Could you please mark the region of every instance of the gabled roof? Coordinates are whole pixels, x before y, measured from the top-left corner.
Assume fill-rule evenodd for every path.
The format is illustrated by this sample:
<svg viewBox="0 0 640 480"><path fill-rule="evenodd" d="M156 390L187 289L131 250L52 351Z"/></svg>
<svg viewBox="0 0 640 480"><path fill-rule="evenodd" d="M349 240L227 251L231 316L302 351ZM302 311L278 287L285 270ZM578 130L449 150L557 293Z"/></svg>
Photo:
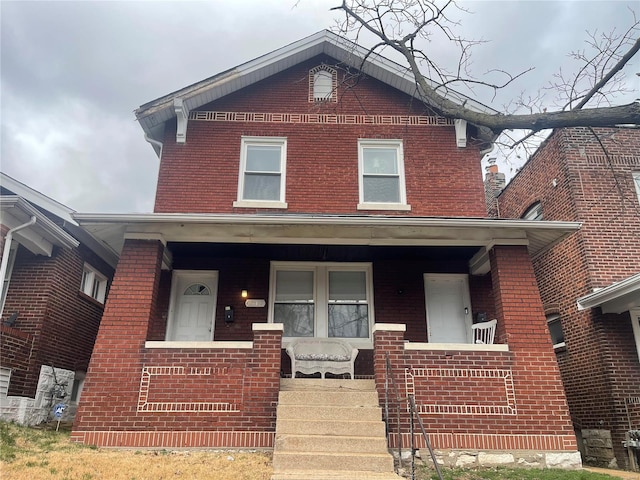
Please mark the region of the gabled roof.
<svg viewBox="0 0 640 480"><path fill-rule="evenodd" d="M577 299L578 310L583 310L600 306L603 313L622 313L636 307L640 307L640 272L623 280Z"/></svg>
<svg viewBox="0 0 640 480"><path fill-rule="evenodd" d="M33 205L45 211L52 213L64 221L76 226L78 225L70 214L74 213L74 210L39 192L0 171L0 186L18 196L23 198Z"/></svg>
<svg viewBox="0 0 640 480"><path fill-rule="evenodd" d="M142 105L134 112L147 137L162 142L165 123L176 116L174 101L181 101L185 108L190 111L262 80L321 54L325 54L386 84L422 101L412 74L407 68L375 53L370 55L368 50L327 30L324 30L204 80ZM458 92L448 90L445 95L449 99L477 111L494 114L498 112Z"/></svg>

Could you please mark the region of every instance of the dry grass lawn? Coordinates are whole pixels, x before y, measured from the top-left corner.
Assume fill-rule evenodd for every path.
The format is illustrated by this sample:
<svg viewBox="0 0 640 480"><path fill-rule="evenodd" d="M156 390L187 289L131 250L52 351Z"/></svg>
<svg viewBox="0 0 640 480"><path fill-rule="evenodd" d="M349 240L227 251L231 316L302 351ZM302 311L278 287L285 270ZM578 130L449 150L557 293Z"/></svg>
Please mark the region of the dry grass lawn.
<svg viewBox="0 0 640 480"><path fill-rule="evenodd" d="M57 432L44 429L28 429L11 424L0 423L0 479L5 480L143 480L193 479L220 480L236 479L241 480L269 480L272 472L270 454L258 452L220 452L188 451L178 452L98 449L71 443L67 432Z"/></svg>

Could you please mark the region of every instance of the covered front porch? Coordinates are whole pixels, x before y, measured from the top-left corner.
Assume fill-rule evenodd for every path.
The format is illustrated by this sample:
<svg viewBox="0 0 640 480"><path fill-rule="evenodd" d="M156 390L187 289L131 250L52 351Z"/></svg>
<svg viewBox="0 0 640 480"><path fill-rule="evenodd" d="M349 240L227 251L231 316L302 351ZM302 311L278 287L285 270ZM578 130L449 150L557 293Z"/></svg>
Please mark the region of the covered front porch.
<svg viewBox="0 0 640 480"><path fill-rule="evenodd" d="M273 447L280 378L291 375L289 359L282 349L296 338L341 338L358 348L355 377L374 379L380 400L384 398L385 361L388 356L399 376L403 396L413 390L436 448L532 449L575 452L575 443L557 367L531 265L530 252L536 254L577 228L576 224L468 219L177 215L79 217L84 226L120 254L120 261L107 303L73 434L77 441L107 446L190 447ZM497 318L494 345L472 343L473 323Z"/></svg>

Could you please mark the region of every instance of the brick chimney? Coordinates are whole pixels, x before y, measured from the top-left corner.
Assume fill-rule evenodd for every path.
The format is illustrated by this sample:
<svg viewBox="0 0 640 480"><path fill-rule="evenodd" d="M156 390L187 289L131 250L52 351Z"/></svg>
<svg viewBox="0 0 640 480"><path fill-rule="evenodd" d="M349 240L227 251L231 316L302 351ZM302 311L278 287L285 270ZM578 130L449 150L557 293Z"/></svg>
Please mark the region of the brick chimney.
<svg viewBox="0 0 640 480"><path fill-rule="evenodd" d="M500 173L496 162L496 158L490 158L488 161L489 165L486 167L486 171L484 183L485 199L488 217L499 217L499 211L497 197L504 188L506 184L505 173Z"/></svg>

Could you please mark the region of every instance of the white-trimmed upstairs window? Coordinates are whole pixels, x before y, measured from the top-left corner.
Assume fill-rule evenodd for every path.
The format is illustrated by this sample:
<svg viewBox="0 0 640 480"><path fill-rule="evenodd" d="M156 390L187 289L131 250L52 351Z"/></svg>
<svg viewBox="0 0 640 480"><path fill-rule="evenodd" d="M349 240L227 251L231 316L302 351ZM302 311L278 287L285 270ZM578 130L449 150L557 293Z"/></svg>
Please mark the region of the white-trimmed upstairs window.
<svg viewBox="0 0 640 480"><path fill-rule="evenodd" d="M411 210L406 201L403 148L402 140L359 139L358 144L359 172L359 200L358 209L369 210Z"/></svg>
<svg viewBox="0 0 640 480"><path fill-rule="evenodd" d="M286 160L287 139L282 137L242 137L241 144L240 170L238 188L238 199L233 206L240 207L267 208L286 208L285 198Z"/></svg>
<svg viewBox="0 0 640 480"><path fill-rule="evenodd" d="M547 315L547 323L553 345L554 349L558 349L562 348L566 346L565 341L564 335L560 318L560 315L557 314Z"/></svg>
<svg viewBox="0 0 640 480"><path fill-rule="evenodd" d="M638 172L633 172L633 175L632 173L634 183L636 190L639 204L640 202L640 171Z"/></svg>
<svg viewBox="0 0 640 480"><path fill-rule="evenodd" d="M107 277L99 272L99 271L90 265L85 263L84 265L81 283L80 287L80 291L101 303L105 302L107 286Z"/></svg>
<svg viewBox="0 0 640 480"><path fill-rule="evenodd" d="M525 220L532 220L534 221L539 220L543 220L542 206L540 202L536 202L529 207L522 216L521 218Z"/></svg>
<svg viewBox="0 0 640 480"><path fill-rule="evenodd" d="M328 101L337 102L337 72L336 70L325 65L312 68L309 73L309 102L326 102Z"/></svg>

